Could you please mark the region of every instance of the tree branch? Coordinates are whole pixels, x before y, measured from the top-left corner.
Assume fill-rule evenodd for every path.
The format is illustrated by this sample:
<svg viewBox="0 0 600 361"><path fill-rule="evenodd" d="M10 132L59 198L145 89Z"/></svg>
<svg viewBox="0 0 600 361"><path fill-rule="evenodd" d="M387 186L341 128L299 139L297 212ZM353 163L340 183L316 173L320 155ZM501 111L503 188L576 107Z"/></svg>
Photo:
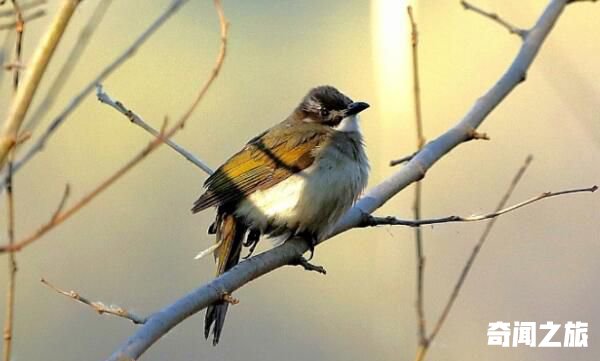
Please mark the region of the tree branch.
<svg viewBox="0 0 600 361"><path fill-rule="evenodd" d="M24 15L22 18L22 22L25 23L42 17L46 14L46 10L40 9L30 14ZM0 25L0 31L14 28L19 24L19 20L17 20L12 22L1 24Z"/></svg>
<svg viewBox="0 0 600 361"><path fill-rule="evenodd" d="M78 62L82 59L82 55L99 24L100 24L105 14L112 3L112 0L104 0L98 2L89 19L87 19L86 24L81 30L73 46L69 51L66 59L46 92L43 100L35 109L30 117L29 116L23 127L25 130L32 131L54 103L73 72L77 66Z"/></svg>
<svg viewBox="0 0 600 361"><path fill-rule="evenodd" d="M470 222L481 221L494 218L543 199L567 194L587 192L595 192L599 187L595 185L588 188L581 188L555 192L546 192L509 207L486 214L480 215L474 215L466 217L456 216L450 216L432 219L412 220L403 220L392 216L384 217L377 217L365 213L362 222L355 227L359 228L386 225L394 225L414 227L418 228L419 226L443 223L464 222Z"/></svg>
<svg viewBox="0 0 600 361"><path fill-rule="evenodd" d="M18 136L18 133L27 111L47 66L68 24L71 17L80 1L78 0L63 0L58 12L45 35L37 47L27 71L23 84L19 88L10 109L6 120L0 133L0 170L5 166L8 153L13 147Z"/></svg>
<svg viewBox="0 0 600 361"><path fill-rule="evenodd" d="M418 32L417 25L414 18L411 5L407 9L411 27L412 62L413 70L413 89L415 112L415 123L417 146L417 152L421 150L425 143L425 139L423 131L422 113L421 108L420 89L418 55ZM426 320L424 306L424 276L425 258L423 248L423 239L421 227L415 227L415 242L417 271L416 274L416 309L419 340L419 345L425 345L427 341L426 334ZM421 203L422 183L418 180L415 184L413 206L413 211L414 217L417 221L421 219Z"/></svg>
<svg viewBox="0 0 600 361"><path fill-rule="evenodd" d="M97 84L97 97L100 102L110 106L127 117L131 122L145 130L168 145L173 149L195 165L209 175L213 173L212 169L201 160L188 151L171 140L163 137L163 133L156 130L146 122L136 113L126 107L122 102L112 99L103 89L102 84Z"/></svg>
<svg viewBox="0 0 600 361"><path fill-rule="evenodd" d="M66 210L60 212L53 217L50 222L43 225L36 231L20 240L13 245L8 245L0 246L0 253L10 251L14 252L19 251L40 238L52 229L61 224L75 214L118 180L130 170L143 160L163 143L162 139L169 139L181 129L199 104L214 81L217 77L225 59L226 51L228 24L224 17L220 1L215 0L216 7L220 22L221 44L214 67L209 77L202 86L191 104L186 111L170 129L165 130L163 137L157 138L152 141L124 165Z"/></svg>
<svg viewBox="0 0 600 361"><path fill-rule="evenodd" d="M455 301L478 254L496 222L497 218L492 218L486 225L485 229L474 248L462 271L456 284L444 308L429 337L430 344L434 340L445 321ZM526 158L524 163L515 175L507 190L499 202L495 211L498 212L505 207L507 202L534 158L530 155Z"/></svg>
<svg viewBox="0 0 600 361"><path fill-rule="evenodd" d="M165 10L128 48L111 63L108 65L72 99L66 108L56 117L50 123L50 124L44 132L27 151L20 159L15 162L13 171L16 173L31 159L45 147L46 143L60 126L61 126L68 117L80 104L84 100L86 96L94 90L96 85L102 81L115 71L118 67L135 54L138 49L183 5L190 0L173 0ZM5 185L5 178L0 184L0 191Z"/></svg>
<svg viewBox="0 0 600 361"><path fill-rule="evenodd" d="M113 305L107 306L103 303L98 301L92 301L73 290L69 291L65 291L53 285L43 278L40 281L45 285L56 292L92 308L96 312L100 314L108 314L131 320L135 324L144 324L148 318L138 316L119 306Z"/></svg>
<svg viewBox="0 0 600 361"><path fill-rule="evenodd" d="M26 2L18 4L20 5L20 10L23 11L29 10L45 4L46 4L47 0L36 0L32 1ZM0 11L0 17L15 16L15 12L13 8L12 10L4 10Z"/></svg>
<svg viewBox="0 0 600 361"><path fill-rule="evenodd" d="M471 4L464 0L462 0L461 3L465 10L470 10L483 16L495 22L509 31L509 33L519 35L523 40L527 35L527 30L521 29L513 25L499 16L498 14L486 11L476 6Z"/></svg>
<svg viewBox="0 0 600 361"><path fill-rule="evenodd" d="M16 277L17 269L16 255L11 251L8 258L8 275L6 299L6 307L3 338L3 361L10 361L12 352L13 340L13 330L15 310ZM8 174L7 197L7 229L8 243L12 245L15 241L15 214L13 184L13 166L15 147L9 151L8 158ZM15 51L17 64L21 62L22 52L22 42L24 30L24 21L20 6L17 0L12 0L16 21L15 30L17 34L16 48ZM19 84L19 68L13 69L14 75L13 87L15 94L18 90Z"/></svg>
<svg viewBox="0 0 600 361"><path fill-rule="evenodd" d="M526 72L531 65L544 41L567 4L567 0L552 0L524 39L522 46L510 67L497 83L477 101L463 119L445 133L429 143L410 161L404 167L368 192L345 215L334 227L328 239L359 224L365 213L371 213L400 191L413 182L422 178L427 170L447 153L469 137L469 132L478 127L492 110L520 83L525 79ZM137 359L150 347L167 332L188 317L205 308L216 301L221 300L224 294L229 294L253 280L280 267L291 263L308 250L308 245L302 238L293 238L280 246L253 257L238 264L229 271L186 295L154 314L123 344L107 359L111 361Z"/></svg>

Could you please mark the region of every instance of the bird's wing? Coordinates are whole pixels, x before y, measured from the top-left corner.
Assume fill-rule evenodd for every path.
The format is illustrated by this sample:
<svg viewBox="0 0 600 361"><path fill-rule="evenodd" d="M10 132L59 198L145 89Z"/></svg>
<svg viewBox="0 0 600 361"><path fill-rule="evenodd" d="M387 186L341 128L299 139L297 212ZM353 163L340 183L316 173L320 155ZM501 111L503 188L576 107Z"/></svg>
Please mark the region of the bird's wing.
<svg viewBox="0 0 600 361"><path fill-rule="evenodd" d="M310 125L296 125L291 127L282 125L277 131L268 131L251 140L242 150L233 156L213 173L205 183L206 191L194 204L192 212L198 212L209 207L224 204L242 199L256 190L268 188L284 180L290 176L307 168L314 162L316 153L326 140L330 131L324 127L316 128Z"/></svg>

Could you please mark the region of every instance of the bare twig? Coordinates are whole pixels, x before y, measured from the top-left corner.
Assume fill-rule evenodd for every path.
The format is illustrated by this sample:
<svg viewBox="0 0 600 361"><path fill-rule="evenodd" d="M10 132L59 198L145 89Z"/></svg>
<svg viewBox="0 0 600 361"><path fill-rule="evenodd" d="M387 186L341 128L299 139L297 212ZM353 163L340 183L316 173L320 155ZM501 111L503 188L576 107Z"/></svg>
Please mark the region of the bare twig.
<svg viewBox="0 0 600 361"><path fill-rule="evenodd" d="M49 223L52 223L56 221L56 220L63 210L70 195L70 185L66 184L63 194L58 206L57 207L51 218Z"/></svg>
<svg viewBox="0 0 600 361"><path fill-rule="evenodd" d="M424 308L424 275L425 259L423 247L423 239L421 227L414 227L417 271L416 274L416 301L415 303L417 316L418 334L419 339L418 342L419 346L423 346L427 343L426 332L426 318ZM407 11L411 27L412 64L413 70L413 90L415 110L415 115L417 147L417 152L422 149L425 143L425 138L423 132L420 92L418 53L418 32L417 25L414 18L411 6L407 6ZM415 184L415 190L413 204L413 211L414 217L417 221L421 219L421 203L422 183L418 180Z"/></svg>
<svg viewBox="0 0 600 361"><path fill-rule="evenodd" d="M527 35L528 31L517 27L511 24L507 21L502 18L496 13L488 12L476 6L471 4L464 0L462 0L461 3L465 10L470 10L483 16L488 18L497 23L509 31L509 33L519 35L523 40Z"/></svg>
<svg viewBox="0 0 600 361"><path fill-rule="evenodd" d="M365 213L372 213L400 191L413 182L420 179L425 171L446 154L464 141L468 136L468 130L477 128L487 116L524 78L525 72L529 69L541 46L567 4L567 0L551 0L524 41L519 52L506 72L496 84L474 104L471 110L455 125L446 132L427 144L411 161L395 173L364 194L355 206L351 208L333 228L331 232L322 242L359 224ZM277 247L241 262L230 270L206 284L196 289L155 313L106 360L113 361L128 359L137 359L167 332L188 317L222 299L224 293L231 293L253 280L278 268L290 264L309 249L308 244L300 237L295 237Z"/></svg>
<svg viewBox="0 0 600 361"><path fill-rule="evenodd" d="M15 252L10 252L8 258L8 276L6 300L6 307L4 328L3 337L3 361L10 361L11 357L12 349L14 314L16 279L17 265ZM7 187L7 207L8 225L7 229L8 233L8 245L14 244L15 238L15 228L14 198L13 191L12 166L12 159L15 151L11 151L8 165L9 179Z"/></svg>
<svg viewBox="0 0 600 361"><path fill-rule="evenodd" d="M100 314L108 314L131 320L135 324L144 324L148 318L138 316L117 305L112 305L108 306L101 302L97 301L92 301L73 290L69 291L65 291L53 285L43 278L40 281L45 285L56 292L92 308L96 312Z"/></svg>
<svg viewBox="0 0 600 361"><path fill-rule="evenodd" d="M104 0L98 2L92 14L79 34L77 39L74 44L61 68L46 92L46 95L42 102L38 105L30 117L29 116L23 127L26 130L30 131L35 128L43 116L53 104L74 71L96 29L101 22L106 12L112 3L112 0Z"/></svg>
<svg viewBox="0 0 600 361"><path fill-rule="evenodd" d="M431 333L427 338L427 342L422 346L417 349L415 361L422 361L425 357L431 345L448 316L453 304L457 297L469 271L487 236L490 232L496 219L492 219L487 224L483 234L474 248L471 255L467 261L442 313L438 319ZM529 155L516 174L500 202L496 208L496 212L501 210L505 205L533 159L531 155Z"/></svg>
<svg viewBox="0 0 600 361"><path fill-rule="evenodd" d="M12 0L12 2L16 18L14 26L16 33L15 56L15 64L22 64L22 58L23 36L25 22L23 18L23 15L17 0ZM20 71L20 67L16 66L13 70L13 86L16 94L19 85Z"/></svg>
<svg viewBox="0 0 600 361"><path fill-rule="evenodd" d="M16 256L14 252L10 252L8 259L8 273L5 320L3 335L3 361L10 361L12 352L13 331L15 308L16 276L17 268ZM13 245L15 241L15 215L13 185L13 164L15 149L9 151L8 170L7 203L7 220L8 244ZM24 29L24 24L22 14L17 0L12 0L13 7L17 18L15 31L17 35L16 50L16 59L20 64L22 53L22 40ZM13 89L15 93L18 91L19 83L19 68L13 70L14 76Z"/></svg>
<svg viewBox="0 0 600 361"><path fill-rule="evenodd" d="M394 166L405 163L409 161L415 157L418 152L418 151L410 155L395 160L391 160L389 164L390 166Z"/></svg>
<svg viewBox="0 0 600 361"><path fill-rule="evenodd" d="M17 242L12 246L0 246L0 253L8 251L19 251L25 247L38 239L55 227L61 224L75 214L82 208L118 180L131 169L143 160L163 143L162 139L169 139L180 130L196 108L214 81L217 77L225 59L226 51L228 24L224 16L220 0L215 0L215 4L220 21L221 43L215 64L209 77L200 89L194 100L185 112L176 123L165 132L163 137L157 138L152 141L124 165L70 207L56 215L52 220L41 227L35 232Z"/></svg>
<svg viewBox="0 0 600 361"><path fill-rule="evenodd" d="M453 305L472 266L475 259L492 229L497 219L493 218L487 223L483 233L479 239L464 267L458 280L444 308L429 337L430 342L434 340L445 321ZM504 195L501 199L496 208L495 212L500 212L505 206L520 180L532 161L533 157L529 155L514 177ZM595 191L596 187L590 191Z"/></svg>
<svg viewBox="0 0 600 361"><path fill-rule="evenodd" d="M44 148L48 140L54 133L64 122L72 112L76 109L86 96L94 90L96 85L105 79L127 60L134 55L141 45L162 26L164 22L168 19L183 5L190 0L173 0L164 12L120 55L111 63L107 66L72 99L67 107L55 118L51 121L49 126L44 132L19 160L15 162L13 171L16 172L20 170L24 164L25 164ZM0 190L5 186L5 179L0 184Z"/></svg>
<svg viewBox="0 0 600 361"><path fill-rule="evenodd" d="M127 117L131 122L139 126L154 136L160 139L185 158L201 169L209 175L213 173L212 169L201 160L185 149L173 141L164 137L164 129L166 122L164 123L163 128L160 132L156 130L146 122L137 114L128 108L122 103L111 98L103 89L102 85L98 84L97 87L97 97L99 101L110 106Z"/></svg>
<svg viewBox="0 0 600 361"><path fill-rule="evenodd" d="M28 67L28 71L21 87L20 86L11 106L6 120L0 133L0 170L5 165L8 154L15 144L19 130L44 72L68 24L71 17L80 1L78 0L63 0L59 9L48 30L38 45L30 63Z"/></svg>
<svg viewBox="0 0 600 361"><path fill-rule="evenodd" d="M19 20L14 21L8 23L0 24L0 31L14 28L18 26L20 22L26 23L42 17L46 15L46 11L42 9L38 10L35 11L35 12L25 15Z"/></svg>
<svg viewBox="0 0 600 361"><path fill-rule="evenodd" d="M10 45L12 42L14 33L12 32L6 32L6 34L4 38L4 40L0 49L0 84L2 84L2 81L6 72L2 71L5 67L7 64L6 58L8 57Z"/></svg>
<svg viewBox="0 0 600 361"><path fill-rule="evenodd" d="M8 252L12 254L12 253L20 251L21 249L37 239L54 227L57 223L61 222L62 211L70 194L70 189L69 185L67 185L62 196L59 204L51 217L47 222L42 225L32 234L18 242L6 245L0 246L0 253Z"/></svg>
<svg viewBox="0 0 600 361"><path fill-rule="evenodd" d="M21 11L26 11L37 7L46 4L47 0L33 0L35 1L24 2L19 4L20 6ZM14 9L10 9L12 10L4 10L0 11L0 17L5 17L12 16L16 15Z"/></svg>
<svg viewBox="0 0 600 361"><path fill-rule="evenodd" d="M567 194L589 192L595 192L599 187L595 185L591 187L574 189L556 192L546 192L506 208L495 211L491 213L480 215L474 215L465 217L457 216L449 216L440 218L416 220L403 220L392 216L384 217L376 217L365 213L363 221L356 226L357 228L377 226L388 225L393 225L415 227L419 227L425 225L444 223L463 222L473 222L491 219L510 212L530 204L544 199Z"/></svg>

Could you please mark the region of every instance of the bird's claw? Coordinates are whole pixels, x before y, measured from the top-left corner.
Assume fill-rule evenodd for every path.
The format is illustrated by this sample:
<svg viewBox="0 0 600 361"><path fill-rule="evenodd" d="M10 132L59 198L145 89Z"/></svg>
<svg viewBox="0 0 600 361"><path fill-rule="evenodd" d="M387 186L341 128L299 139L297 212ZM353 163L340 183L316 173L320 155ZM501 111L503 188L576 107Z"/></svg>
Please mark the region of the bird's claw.
<svg viewBox="0 0 600 361"><path fill-rule="evenodd" d="M291 265L300 266L304 268L305 270L310 271L314 271L325 275L326 274L326 270L321 266L312 264L305 258L301 256L291 263Z"/></svg>

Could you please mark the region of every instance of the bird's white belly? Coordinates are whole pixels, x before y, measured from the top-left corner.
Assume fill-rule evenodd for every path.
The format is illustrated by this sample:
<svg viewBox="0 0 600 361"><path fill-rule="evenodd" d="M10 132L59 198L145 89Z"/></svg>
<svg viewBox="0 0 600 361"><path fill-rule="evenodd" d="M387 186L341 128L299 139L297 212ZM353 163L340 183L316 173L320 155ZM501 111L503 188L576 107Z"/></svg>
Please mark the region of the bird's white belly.
<svg viewBox="0 0 600 361"><path fill-rule="evenodd" d="M307 231L317 236L321 235L341 217L351 206L365 186L367 179L367 164L362 164L344 156L320 160L306 169L293 175L268 189L256 191L243 200L236 211L237 215L242 216L251 221L252 225L264 230L271 228L284 228L289 230L288 234Z"/></svg>

